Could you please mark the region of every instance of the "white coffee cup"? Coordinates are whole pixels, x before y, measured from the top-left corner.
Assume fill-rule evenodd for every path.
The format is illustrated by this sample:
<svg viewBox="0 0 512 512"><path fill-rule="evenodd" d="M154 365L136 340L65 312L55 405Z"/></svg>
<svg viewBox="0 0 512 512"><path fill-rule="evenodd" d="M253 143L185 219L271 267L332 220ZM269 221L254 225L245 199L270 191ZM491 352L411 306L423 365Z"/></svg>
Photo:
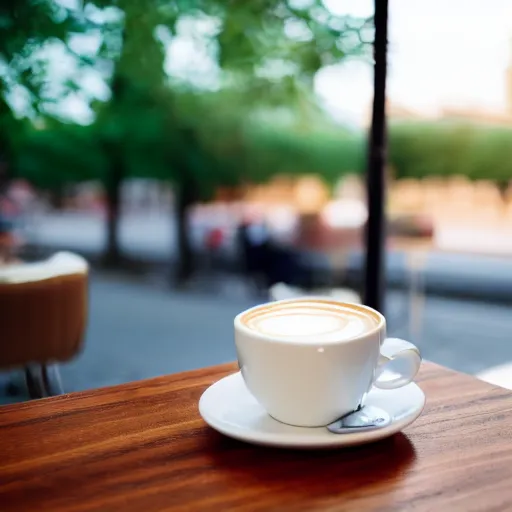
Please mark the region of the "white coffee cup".
<svg viewBox="0 0 512 512"><path fill-rule="evenodd" d="M421 357L417 346L397 338L386 338L386 322L383 315L369 307L341 302L325 298L308 297L272 302L251 308L237 315L234 321L236 347L240 369L248 389L272 417L283 423L304 427L325 426L362 405L366 395L373 386L385 389L402 387L412 381L420 367ZM323 321L325 330L314 333Z"/></svg>

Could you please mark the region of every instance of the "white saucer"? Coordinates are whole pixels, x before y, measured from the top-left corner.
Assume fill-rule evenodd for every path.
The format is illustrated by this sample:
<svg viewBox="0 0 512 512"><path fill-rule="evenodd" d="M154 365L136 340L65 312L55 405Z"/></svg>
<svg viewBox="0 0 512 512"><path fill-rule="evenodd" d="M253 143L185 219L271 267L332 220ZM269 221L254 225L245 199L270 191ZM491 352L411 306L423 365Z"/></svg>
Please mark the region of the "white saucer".
<svg viewBox="0 0 512 512"><path fill-rule="evenodd" d="M210 386L202 395L199 402L199 412L206 423L219 432L232 438L254 444L287 448L329 448L349 446L373 442L397 433L410 424L421 414L425 403L425 394L414 382L394 390L381 390L374 387L368 395L365 404L380 407L390 414L392 420L388 426L376 430L342 434L335 434L328 431L326 427L313 428L295 427L281 423L269 416L247 389L240 372L224 378Z"/></svg>

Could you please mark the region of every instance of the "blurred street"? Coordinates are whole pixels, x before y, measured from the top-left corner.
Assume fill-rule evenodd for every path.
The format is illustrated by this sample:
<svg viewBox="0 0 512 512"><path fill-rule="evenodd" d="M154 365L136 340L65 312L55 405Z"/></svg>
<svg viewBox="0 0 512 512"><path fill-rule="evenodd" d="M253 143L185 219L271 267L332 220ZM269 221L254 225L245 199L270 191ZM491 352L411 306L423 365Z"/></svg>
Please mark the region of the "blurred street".
<svg viewBox="0 0 512 512"><path fill-rule="evenodd" d="M502 301L512 301L512 259L445 252L429 251L419 273L424 276L423 282L428 292L443 295L470 296L479 300ZM66 213L40 215L28 224L27 233L29 242L42 245L53 249L67 249L77 251L86 255L99 255L103 248L105 237L103 218L99 215ZM120 246L125 255L155 263L166 263L174 256L175 242L175 225L171 215L154 214L147 215L125 215L120 222ZM410 264L403 251L389 251L387 258L387 277L390 284L405 288L409 287L410 273ZM362 266L361 254L352 253L346 262L346 269L349 274L358 274ZM204 239L205 228L196 225L191 231L191 237L196 248L200 248ZM224 249L227 257L232 258L235 250L233 240L228 236Z"/></svg>
<svg viewBox="0 0 512 512"><path fill-rule="evenodd" d="M66 389L75 390L108 385L227 362L235 359L232 320L238 312L259 302L249 296L241 281L225 279L220 291L212 301L212 294L207 292L175 293L163 287L138 280L103 274L94 274L91 284L91 300L90 325L84 351L77 360L63 367L62 374ZM428 297L426 302L421 335L411 340L419 345L425 358L461 371L473 373L512 359L512 318L509 307ZM409 338L409 296L397 292L388 294L389 335Z"/></svg>

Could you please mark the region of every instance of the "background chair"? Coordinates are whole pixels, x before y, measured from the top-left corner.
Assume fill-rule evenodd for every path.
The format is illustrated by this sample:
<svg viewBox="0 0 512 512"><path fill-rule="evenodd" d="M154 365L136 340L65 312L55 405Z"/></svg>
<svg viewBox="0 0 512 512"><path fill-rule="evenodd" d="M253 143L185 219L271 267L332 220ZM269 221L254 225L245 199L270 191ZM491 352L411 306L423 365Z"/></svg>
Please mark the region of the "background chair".
<svg viewBox="0 0 512 512"><path fill-rule="evenodd" d="M86 328L88 287L88 265L84 259L72 253L58 253L46 261L35 263L19 263L0 267L0 369L24 368L28 388L31 398L37 398L62 393L58 371L55 363L67 361L74 357L81 348Z"/></svg>

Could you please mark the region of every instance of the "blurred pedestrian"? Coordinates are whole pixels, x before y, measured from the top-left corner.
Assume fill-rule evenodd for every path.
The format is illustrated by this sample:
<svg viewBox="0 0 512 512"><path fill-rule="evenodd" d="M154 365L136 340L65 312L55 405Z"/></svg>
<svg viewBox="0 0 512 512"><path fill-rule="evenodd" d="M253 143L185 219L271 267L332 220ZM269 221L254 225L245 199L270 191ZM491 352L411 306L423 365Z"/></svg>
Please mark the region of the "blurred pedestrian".
<svg viewBox="0 0 512 512"><path fill-rule="evenodd" d="M218 263L219 254L224 243L225 238L225 234L223 230L219 227L215 227L207 231L205 238L204 243L206 251L206 263L208 270L213 271L216 267Z"/></svg>
<svg viewBox="0 0 512 512"><path fill-rule="evenodd" d="M237 237L239 252L241 256L243 271L249 281L256 289L257 293L266 292L267 279L269 260L269 234L268 229L263 219L253 216L247 216L242 222L238 228Z"/></svg>
<svg viewBox="0 0 512 512"><path fill-rule="evenodd" d="M21 240L17 236L14 231L14 226L12 222L0 213L0 265L12 263L17 261L16 254L17 250L21 244Z"/></svg>

